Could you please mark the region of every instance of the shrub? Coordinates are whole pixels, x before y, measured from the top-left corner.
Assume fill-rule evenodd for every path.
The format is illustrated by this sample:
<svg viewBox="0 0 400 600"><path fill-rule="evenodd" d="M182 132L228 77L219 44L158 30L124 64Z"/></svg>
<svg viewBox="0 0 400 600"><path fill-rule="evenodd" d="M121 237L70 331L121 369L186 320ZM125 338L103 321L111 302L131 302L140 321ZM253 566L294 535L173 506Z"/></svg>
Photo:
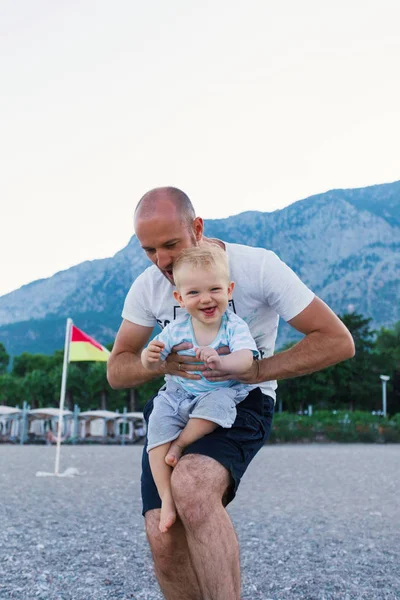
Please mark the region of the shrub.
<svg viewBox="0 0 400 600"><path fill-rule="evenodd" d="M276 413L270 439L270 443L301 442L327 442L332 441L346 443L388 443L400 443L400 414L395 415L390 419L367 412L357 411L353 412L343 411L324 411L316 411L312 416L300 415L289 413Z"/></svg>

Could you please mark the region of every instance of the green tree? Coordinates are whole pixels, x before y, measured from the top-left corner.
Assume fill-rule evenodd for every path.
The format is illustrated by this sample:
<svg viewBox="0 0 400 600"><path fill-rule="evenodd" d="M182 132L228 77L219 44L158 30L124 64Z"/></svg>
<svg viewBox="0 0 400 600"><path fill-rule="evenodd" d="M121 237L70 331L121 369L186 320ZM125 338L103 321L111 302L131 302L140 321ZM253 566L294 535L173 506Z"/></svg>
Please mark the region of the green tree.
<svg viewBox="0 0 400 600"><path fill-rule="evenodd" d="M88 395L91 404L98 408L105 410L107 409L107 399L110 388L107 380L106 371L106 363L91 362L89 367L85 382Z"/></svg>
<svg viewBox="0 0 400 600"><path fill-rule="evenodd" d="M0 342L0 375L4 374L8 371L7 370L10 360L10 358L8 354L4 345Z"/></svg>
<svg viewBox="0 0 400 600"><path fill-rule="evenodd" d="M382 366L389 370L394 370L399 368L400 364L400 320L393 327L393 329L381 328L377 335L375 346L375 353L381 356L382 360Z"/></svg>
<svg viewBox="0 0 400 600"><path fill-rule="evenodd" d="M74 404L78 404L81 410L87 410L91 408L90 403L90 398L87 389L86 376L87 378L87 369L88 363L70 363L68 367L66 390L66 408L73 411Z"/></svg>
<svg viewBox="0 0 400 600"><path fill-rule="evenodd" d="M22 403L25 398L23 396L23 390L22 379L15 377L8 373L0 374L0 404L11 406L15 406Z"/></svg>
<svg viewBox="0 0 400 600"><path fill-rule="evenodd" d="M379 379L376 375L376 368L372 351L374 347L374 331L370 328L371 319L365 318L361 315L354 313L342 315L341 319L352 334L355 343L356 353L354 358L309 375L279 382L278 398L282 399L285 407L293 411L303 410L310 404L320 408L347 408L353 411L356 407L369 410L378 408L379 390ZM290 344L284 348L290 348Z"/></svg>
<svg viewBox="0 0 400 600"><path fill-rule="evenodd" d="M393 326L393 329L381 328L377 335L374 353L377 367L379 374L390 375L390 379L388 387L388 412L392 414L400 412L400 321Z"/></svg>
<svg viewBox="0 0 400 600"><path fill-rule="evenodd" d="M355 409L370 410L378 408L377 403L378 396L376 392L379 387L379 381L376 376L372 351L374 347L374 330L370 328L371 319L356 313L342 315L342 320L352 335L355 345L355 357L330 368L335 388L335 398L339 406L347 407L351 410Z"/></svg>
<svg viewBox="0 0 400 600"><path fill-rule="evenodd" d="M331 375L327 369L308 375L279 381L277 398L282 401L284 409L290 412L302 412L307 409L309 405L320 408L326 408L331 404L334 393Z"/></svg>
<svg viewBox="0 0 400 600"><path fill-rule="evenodd" d="M65 404L65 408L72 411L74 408L74 404L78 404L81 410L86 410L90 407L89 402L88 386L86 381L88 372L89 363L85 362L73 362L68 364L66 387ZM49 378L52 382L53 396L53 404L58 405L60 398L63 364L63 353L58 351L53 356L52 367L49 373Z"/></svg>
<svg viewBox="0 0 400 600"><path fill-rule="evenodd" d="M371 319L355 313L339 316L352 335L355 345L355 357L337 364L323 371L328 378L331 397L329 404L331 408L347 408L352 411L356 408L367 410L378 408L376 391L378 383L374 370L374 363L372 351L374 347L374 331L370 328Z"/></svg>
<svg viewBox="0 0 400 600"><path fill-rule="evenodd" d="M57 355L50 356L39 354L32 354L25 352L14 358L12 374L17 376L22 377L33 371L38 370L45 372L49 372L54 366L54 362L58 360Z"/></svg>
<svg viewBox="0 0 400 600"><path fill-rule="evenodd" d="M54 396L54 390L51 385L50 378L46 372L38 369L29 372L24 376L22 381L25 393L25 398L29 403L32 409L47 407L52 405Z"/></svg>

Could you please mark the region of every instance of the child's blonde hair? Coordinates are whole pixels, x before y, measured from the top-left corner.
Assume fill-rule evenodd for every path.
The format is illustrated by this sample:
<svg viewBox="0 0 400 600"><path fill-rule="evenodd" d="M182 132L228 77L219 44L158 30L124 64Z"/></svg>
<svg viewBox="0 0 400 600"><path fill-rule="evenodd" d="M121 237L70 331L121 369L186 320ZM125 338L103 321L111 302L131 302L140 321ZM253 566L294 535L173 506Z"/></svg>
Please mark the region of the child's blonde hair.
<svg viewBox="0 0 400 600"><path fill-rule="evenodd" d="M217 269L224 278L229 282L229 263L227 253L216 244L212 243L200 246L188 248L182 251L174 262L173 269L173 275L176 287L179 287L179 271L184 266L189 266L196 270L200 268L210 270Z"/></svg>

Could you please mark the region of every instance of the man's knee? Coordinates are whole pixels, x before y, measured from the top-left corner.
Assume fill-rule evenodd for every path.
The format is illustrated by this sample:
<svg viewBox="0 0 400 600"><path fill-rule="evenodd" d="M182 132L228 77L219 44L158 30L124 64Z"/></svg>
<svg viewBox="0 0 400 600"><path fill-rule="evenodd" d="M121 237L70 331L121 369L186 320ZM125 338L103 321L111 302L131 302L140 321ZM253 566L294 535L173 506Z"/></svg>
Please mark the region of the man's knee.
<svg viewBox="0 0 400 600"><path fill-rule="evenodd" d="M230 476L227 470L215 460L206 456L195 454L190 454L183 457L175 468L172 475L171 484L174 500L179 514L182 518L186 526L191 525L195 526L202 523L214 506L221 505L224 495L230 484Z"/></svg>

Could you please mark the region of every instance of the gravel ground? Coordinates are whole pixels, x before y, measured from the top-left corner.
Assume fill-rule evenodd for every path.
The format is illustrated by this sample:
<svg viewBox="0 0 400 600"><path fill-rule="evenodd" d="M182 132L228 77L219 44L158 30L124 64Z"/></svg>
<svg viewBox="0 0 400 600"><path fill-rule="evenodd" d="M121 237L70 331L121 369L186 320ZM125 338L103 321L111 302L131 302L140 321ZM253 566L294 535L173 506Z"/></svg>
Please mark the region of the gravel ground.
<svg viewBox="0 0 400 600"><path fill-rule="evenodd" d="M400 445L332 445L266 446L256 457L242 482L238 495L229 510L237 531L241 547L243 600L334 600L373 599L400 600L400 504L399 499ZM35 471L53 471L55 448L36 446L1 446L0 450L0 598L57 600L162 599L154 578L140 511L140 463L141 447L66 447L62 449L61 468L75 467L86 474L72 478L38 478Z"/></svg>

